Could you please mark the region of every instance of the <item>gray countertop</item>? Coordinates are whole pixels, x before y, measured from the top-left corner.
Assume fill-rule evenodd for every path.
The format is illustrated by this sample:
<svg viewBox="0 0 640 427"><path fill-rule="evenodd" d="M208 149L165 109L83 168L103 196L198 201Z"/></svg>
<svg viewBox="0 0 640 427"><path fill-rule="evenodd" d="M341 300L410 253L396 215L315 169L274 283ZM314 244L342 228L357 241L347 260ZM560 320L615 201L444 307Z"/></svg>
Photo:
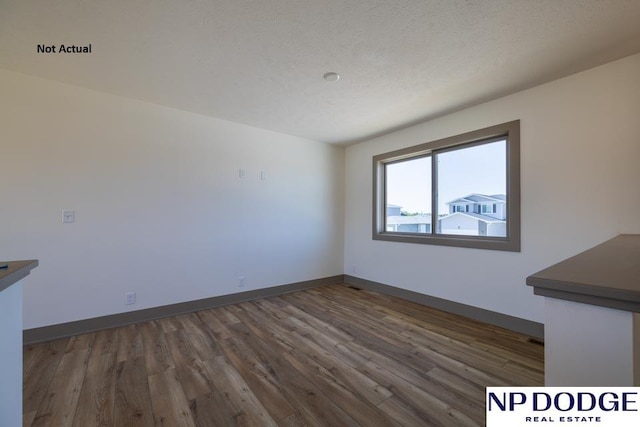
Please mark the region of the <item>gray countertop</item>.
<svg viewBox="0 0 640 427"><path fill-rule="evenodd" d="M532 286L536 295L540 295L634 312L640 312L640 235L634 234L622 234L595 247L551 266L530 276L526 280L527 285Z"/></svg>
<svg viewBox="0 0 640 427"><path fill-rule="evenodd" d="M8 268L0 269L0 292L28 275L32 269L38 266L38 260L23 260L21 261L10 261L0 262L0 266L8 265Z"/></svg>

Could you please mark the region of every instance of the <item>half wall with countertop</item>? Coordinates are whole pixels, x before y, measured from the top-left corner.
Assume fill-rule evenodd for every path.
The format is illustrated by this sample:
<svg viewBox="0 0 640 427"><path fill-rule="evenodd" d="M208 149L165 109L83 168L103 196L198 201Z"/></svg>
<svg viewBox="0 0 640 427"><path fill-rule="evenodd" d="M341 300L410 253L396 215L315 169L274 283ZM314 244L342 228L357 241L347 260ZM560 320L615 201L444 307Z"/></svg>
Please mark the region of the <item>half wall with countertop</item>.
<svg viewBox="0 0 640 427"><path fill-rule="evenodd" d="M533 286L535 295L545 296L545 386L640 386L640 234L623 234L528 277L527 284Z"/></svg>

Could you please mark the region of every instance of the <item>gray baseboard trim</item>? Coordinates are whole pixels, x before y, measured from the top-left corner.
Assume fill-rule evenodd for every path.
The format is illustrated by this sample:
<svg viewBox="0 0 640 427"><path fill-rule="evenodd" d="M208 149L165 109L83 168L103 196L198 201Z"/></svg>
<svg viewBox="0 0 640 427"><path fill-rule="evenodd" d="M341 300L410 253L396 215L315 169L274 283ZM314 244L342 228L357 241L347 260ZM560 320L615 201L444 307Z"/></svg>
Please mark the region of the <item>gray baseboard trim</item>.
<svg viewBox="0 0 640 427"><path fill-rule="evenodd" d="M488 310L427 295L364 279L348 275L344 275L344 283L364 289L396 297L451 313L463 316L489 324L501 327L541 339L544 339L544 324Z"/></svg>
<svg viewBox="0 0 640 427"><path fill-rule="evenodd" d="M172 316L189 313L201 310L263 298L280 295L301 290L313 288L330 284L342 283L344 278L343 274L334 276L254 290L232 294L173 304L134 311L104 316L48 326L29 329L23 331L23 341L24 345L48 341L136 323Z"/></svg>

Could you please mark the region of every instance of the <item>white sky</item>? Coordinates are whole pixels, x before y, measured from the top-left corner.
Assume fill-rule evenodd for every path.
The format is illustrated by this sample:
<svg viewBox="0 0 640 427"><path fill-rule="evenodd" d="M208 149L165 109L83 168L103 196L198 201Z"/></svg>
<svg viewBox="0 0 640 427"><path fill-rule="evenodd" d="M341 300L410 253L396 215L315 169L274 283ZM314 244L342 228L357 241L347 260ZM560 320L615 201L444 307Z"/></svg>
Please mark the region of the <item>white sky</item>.
<svg viewBox="0 0 640 427"><path fill-rule="evenodd" d="M448 207L445 203L460 197L475 193L490 195L495 194L506 194L506 141L496 142L444 153L438 155L438 172L439 192L438 209L440 214L448 212ZM404 211L411 212L430 213L431 183L431 157L426 157L387 165L387 195L388 203L401 206Z"/></svg>

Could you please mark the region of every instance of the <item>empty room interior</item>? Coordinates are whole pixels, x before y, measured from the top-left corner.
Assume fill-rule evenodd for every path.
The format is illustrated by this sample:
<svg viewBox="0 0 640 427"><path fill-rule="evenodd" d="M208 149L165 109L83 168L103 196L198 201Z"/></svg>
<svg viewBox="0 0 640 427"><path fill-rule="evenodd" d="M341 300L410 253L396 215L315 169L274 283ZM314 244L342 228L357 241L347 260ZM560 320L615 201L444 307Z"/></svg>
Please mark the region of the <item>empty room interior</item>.
<svg viewBox="0 0 640 427"><path fill-rule="evenodd" d="M475 0L360 0L63 1L0 0L0 304L1 426L484 426L487 387L544 386L640 386L640 1Z"/></svg>

